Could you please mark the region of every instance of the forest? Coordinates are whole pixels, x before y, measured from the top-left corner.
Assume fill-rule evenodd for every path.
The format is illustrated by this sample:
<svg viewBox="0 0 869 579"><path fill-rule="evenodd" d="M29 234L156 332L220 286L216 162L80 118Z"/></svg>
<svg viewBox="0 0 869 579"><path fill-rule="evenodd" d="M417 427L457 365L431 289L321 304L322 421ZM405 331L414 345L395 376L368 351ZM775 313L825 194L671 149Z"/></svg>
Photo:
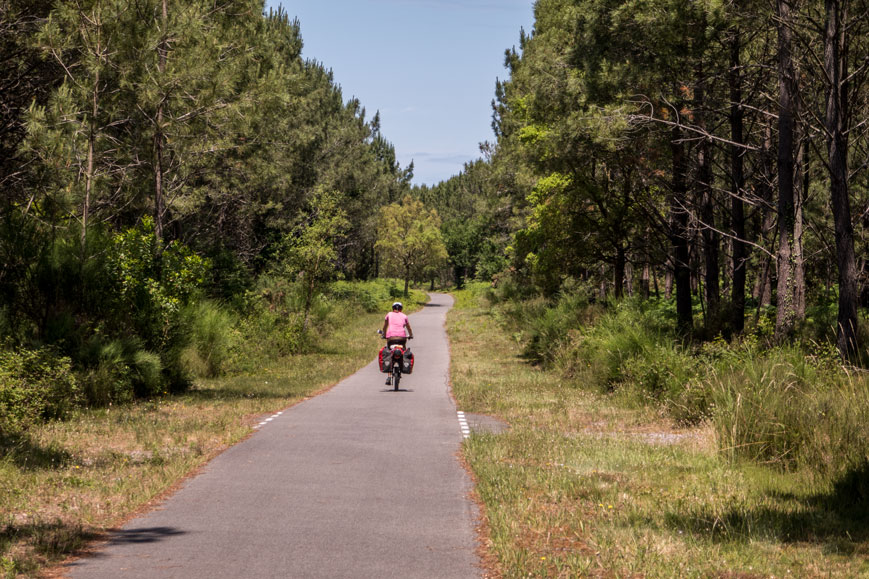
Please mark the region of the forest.
<svg viewBox="0 0 869 579"><path fill-rule="evenodd" d="M533 24L505 54L505 76L494 85L492 141L480 144L481 157L439 185L412 185L413 166L401 167L379 121L355 98L346 99L326 64L303 58L301 24L282 11L265 13L259 0L74 0L2 0L0 76L0 408L6 432L65 415L71 408L128 402L186 390L196 377L253 370L264 351L275 358L309 350L331 307L347 299L376 310L373 292L351 282L395 277L389 298L408 294L412 283L460 289L472 281L486 284L488 299L513 326L531 361L611 393L630 383L683 424L721 419L722 445L754 459L815 468L834 477L865 462L869 443L858 427L869 412L863 375L867 357L869 181L869 3L859 1L791 2L648 0L537 0ZM842 415L838 435L808 432L831 406ZM753 400L755 415L735 414L717 392L729 400ZM848 439L847 459L831 449Z"/></svg>
<svg viewBox="0 0 869 579"><path fill-rule="evenodd" d="M300 24L281 10L264 13L263 1L84 0L71 2L4 0L0 5L2 56L0 63L0 252L3 258L0 273L0 421L5 431L18 430L42 419L61 417L74 407L117 403L185 390L195 376L226 372L226 333L238 327L234 365L239 368L260 357L262 350L243 351L253 341L279 356L304 350L329 304L356 290L330 288L333 280L366 280L382 274L418 278L445 258L435 214L419 214L398 224L411 207L412 167L400 167L392 144L381 134L379 114L369 115L358 99L346 98L325 64L303 58ZM396 251L379 251L377 243L417 254L422 238L429 257L403 264ZM380 222L387 217L400 240L377 239ZM354 296L371 308L371 295Z"/></svg>
<svg viewBox="0 0 869 579"><path fill-rule="evenodd" d="M493 108L494 142L482 145L485 160L467 166L462 175L420 193L444 214L484 215L475 221L447 220L445 232L453 226L451 259L461 275L489 277L498 272L530 282L536 290L551 297L568 277L594 285L598 298L656 294L674 297L678 325L683 331L730 337L744 333L748 312L774 307L774 334L779 343L797 335L812 319L827 326L844 358L861 358L859 308L866 306L867 128L867 29L869 21L866 2L700 3L643 1L589 2L542 0L535 3L535 28L506 53L507 79L498 83ZM835 304L835 319L817 318L815 310Z"/></svg>
<svg viewBox="0 0 869 579"><path fill-rule="evenodd" d="M80 549L93 529L112 525L250 431L247 420L313 394L373 358L371 325L396 298L418 308L424 290L452 291L456 297L452 385L468 410L511 416L514 435L472 438L463 448L494 513L539 484L534 510L566 509L564 528L540 531L547 539L595 517L576 517L580 479L611 489L617 507L627 475L622 456L605 456L609 444L579 445L600 420L588 400L605 400L611 428L637 429L627 414L641 409L680 438L711 431L713 451L663 478L682 521L666 520L646 479L635 490L650 501L649 513L621 519L612 504L598 506L619 528L666 535L661 575L672 574L670 557L685 528L695 544L740 549L748 562L765 540L772 561L802 542L846 557L865 554L869 500L869 322L869 3L865 0L693 0L535 0L533 27L504 52L504 78L493 80L492 137L459 173L434 185L413 184L413 164L402 167L376 113L345 94L327 64L302 57L304 24L258 0L0 0L0 474L4 484L0 572L31 573ZM512 562L522 575L563 555L560 549ZM583 470L569 473L562 453L602 453ZM650 446L659 463L677 464L683 451ZM638 539L627 563L642 565L646 543ZM71 506L57 520L51 487ZM500 459L511 443L517 468ZM558 493L545 486L551 478L568 485ZM612 482L596 470L609 459ZM312 378L315 364L330 371Z"/></svg>

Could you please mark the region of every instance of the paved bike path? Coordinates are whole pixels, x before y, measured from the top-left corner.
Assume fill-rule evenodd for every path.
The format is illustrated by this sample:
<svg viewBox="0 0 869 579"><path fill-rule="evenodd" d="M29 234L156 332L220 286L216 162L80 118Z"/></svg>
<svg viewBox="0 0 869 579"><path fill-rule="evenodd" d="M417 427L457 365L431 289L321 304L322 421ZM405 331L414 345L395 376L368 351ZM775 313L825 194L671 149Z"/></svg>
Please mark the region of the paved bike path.
<svg viewBox="0 0 869 579"><path fill-rule="evenodd" d="M410 343L417 359L413 375L404 376L398 393L384 385L384 377L373 362L326 393L296 406L262 427L254 436L222 453L159 508L126 524L93 556L69 563L67 574L73 578L238 578L242 577L357 578L465 578L481 576L475 551L474 504L466 497L472 483L456 459L462 437L448 390L449 348L443 324L453 298L436 294L424 309L410 317L416 338Z"/></svg>

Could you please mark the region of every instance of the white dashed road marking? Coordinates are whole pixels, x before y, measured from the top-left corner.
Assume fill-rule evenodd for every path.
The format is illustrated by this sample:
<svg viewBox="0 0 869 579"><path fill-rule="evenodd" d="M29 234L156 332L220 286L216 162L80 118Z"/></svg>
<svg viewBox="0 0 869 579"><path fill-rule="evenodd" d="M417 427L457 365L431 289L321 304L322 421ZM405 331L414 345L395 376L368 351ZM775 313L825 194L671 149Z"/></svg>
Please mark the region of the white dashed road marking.
<svg viewBox="0 0 869 579"><path fill-rule="evenodd" d="M280 411L256 425L254 428L259 428L265 425L279 416L283 414L283 411Z"/></svg>
<svg viewBox="0 0 869 579"><path fill-rule="evenodd" d="M464 438L468 438L470 434L470 429L467 420L463 411L457 411L458 420L461 428L462 433Z"/></svg>

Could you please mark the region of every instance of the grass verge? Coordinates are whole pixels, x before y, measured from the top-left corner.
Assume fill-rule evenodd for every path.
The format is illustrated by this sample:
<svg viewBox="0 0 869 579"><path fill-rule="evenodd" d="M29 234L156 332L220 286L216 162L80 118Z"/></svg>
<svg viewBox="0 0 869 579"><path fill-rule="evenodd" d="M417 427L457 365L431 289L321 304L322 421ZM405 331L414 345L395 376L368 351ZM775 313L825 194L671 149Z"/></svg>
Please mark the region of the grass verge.
<svg viewBox="0 0 869 579"><path fill-rule="evenodd" d="M0 577L38 576L47 567L75 553L108 529L117 526L223 450L249 435L261 416L275 412L322 391L369 362L381 345L375 331L382 326L383 312L365 314L357 312L345 317L346 326L337 328L308 354L290 356L269 364L256 374L200 381L187 393L144 402L79 412L69 420L48 423L14 436L0 436ZM407 310L417 309L424 300L423 292L415 292Z"/></svg>
<svg viewBox="0 0 869 579"><path fill-rule="evenodd" d="M713 428L678 429L650 409L627 409L612 399L522 361L523 346L515 336L507 335L491 314L477 305L469 293L457 292L456 307L449 313L447 326L451 341L453 388L460 410L497 416L509 422L512 429L501 435L474 435L465 443L464 454L476 477L488 530L488 547L497 560L497 574L506 577L869 577L869 526L864 519L834 507L836 487L823 487L810 477L732 461L720 453Z"/></svg>

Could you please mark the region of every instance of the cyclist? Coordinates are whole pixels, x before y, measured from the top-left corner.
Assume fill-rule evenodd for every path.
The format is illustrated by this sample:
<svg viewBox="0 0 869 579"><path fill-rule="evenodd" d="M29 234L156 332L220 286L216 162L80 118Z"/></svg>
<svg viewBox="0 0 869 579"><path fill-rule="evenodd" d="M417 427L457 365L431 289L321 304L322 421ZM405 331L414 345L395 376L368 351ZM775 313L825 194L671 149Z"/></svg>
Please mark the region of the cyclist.
<svg viewBox="0 0 869 579"><path fill-rule="evenodd" d="M394 345L400 345L406 348L407 340L413 338L413 331L409 321L408 316L402 313L403 306L401 302L395 302L392 306L392 311L385 316L382 333L387 342L388 349ZM391 384L391 375L387 377L386 384Z"/></svg>

